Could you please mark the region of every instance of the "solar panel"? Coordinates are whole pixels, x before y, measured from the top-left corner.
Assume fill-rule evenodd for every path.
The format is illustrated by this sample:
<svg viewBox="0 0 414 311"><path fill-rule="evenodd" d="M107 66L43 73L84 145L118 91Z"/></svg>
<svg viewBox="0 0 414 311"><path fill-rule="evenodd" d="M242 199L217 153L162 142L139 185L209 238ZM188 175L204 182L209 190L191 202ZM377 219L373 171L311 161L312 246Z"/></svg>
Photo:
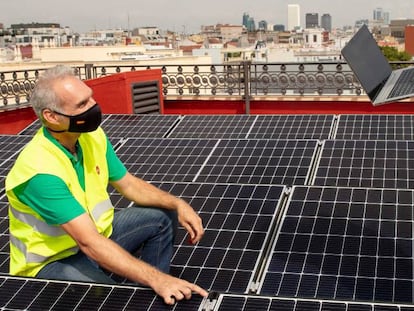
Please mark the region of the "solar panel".
<svg viewBox="0 0 414 311"><path fill-rule="evenodd" d="M202 297L195 295L190 301L185 300L181 301L170 307L165 305L160 298L155 295L153 291L149 289L130 286L112 286L82 283L50 281L0 276L0 306L2 310L60 310L149 310L184 310L193 311L197 310L202 301Z"/></svg>
<svg viewBox="0 0 414 311"><path fill-rule="evenodd" d="M327 140L324 144L321 156L314 181L314 185L362 187L397 188L411 189L414 188L414 141L389 141Z"/></svg>
<svg viewBox="0 0 414 311"><path fill-rule="evenodd" d="M218 141L210 140L170 139L137 139L129 138L117 149L117 153L122 162L126 165L130 172L148 181L193 181L204 163L216 145Z"/></svg>
<svg viewBox="0 0 414 311"><path fill-rule="evenodd" d="M340 114L335 139L374 140L414 140L414 115L403 115L341 115Z"/></svg>
<svg viewBox="0 0 414 311"><path fill-rule="evenodd" d="M218 116L212 115L191 115L184 116L167 137L172 138L220 138L224 139L237 138L242 139L246 138L263 139L326 139L330 138L334 123L334 116L330 115L260 115L256 116L246 115L222 115Z"/></svg>
<svg viewBox="0 0 414 311"><path fill-rule="evenodd" d="M260 294L305 298L386 302L391 303L413 303L413 214L414 192L410 190L324 187L307 187L295 186L275 243L260 290Z"/></svg>
<svg viewBox="0 0 414 311"><path fill-rule="evenodd" d="M273 311L407 311L414 310L414 307L407 305L381 304L345 302L340 302L317 300L293 299L277 297L267 297L248 295L223 294L218 297L214 311L256 311L260 310Z"/></svg>
<svg viewBox="0 0 414 311"><path fill-rule="evenodd" d="M311 140L262 140L251 139L247 140L221 140L198 175L196 181L201 182L249 183L254 184L281 184L286 185L303 184L307 181L308 175L314 156L318 142Z"/></svg>
<svg viewBox="0 0 414 311"><path fill-rule="evenodd" d="M159 138L166 137L168 133L180 117L171 115L170 116L164 115L136 115L107 115L105 119L102 123L102 127L105 131L108 137L135 138L147 138L145 137Z"/></svg>
<svg viewBox="0 0 414 311"><path fill-rule="evenodd" d="M261 115L256 118L247 138L264 139L327 139L331 137L331 133L334 125L334 115Z"/></svg>
<svg viewBox="0 0 414 311"><path fill-rule="evenodd" d="M207 115L191 115L187 116L184 116L167 137L172 138L246 138L252 126L255 121L256 117L244 115L221 115L217 116Z"/></svg>
<svg viewBox="0 0 414 311"><path fill-rule="evenodd" d="M175 250L172 260L172 274L196 283L209 290L242 293L247 291L256 268L263 254L263 250L267 243L268 235L276 216L278 206L284 187L279 186L250 185L178 183L164 183L159 186L165 190L186 200L199 214L203 221L205 229L205 235L197 246L189 245L187 235L184 229L180 227L175 244Z"/></svg>

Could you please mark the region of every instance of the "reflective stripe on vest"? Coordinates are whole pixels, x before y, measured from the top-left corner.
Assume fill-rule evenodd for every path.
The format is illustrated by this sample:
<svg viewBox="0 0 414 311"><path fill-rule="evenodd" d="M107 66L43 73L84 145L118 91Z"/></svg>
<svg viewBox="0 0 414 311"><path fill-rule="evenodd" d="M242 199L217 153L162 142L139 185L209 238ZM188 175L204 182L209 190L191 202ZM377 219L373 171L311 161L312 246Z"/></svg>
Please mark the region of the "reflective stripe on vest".
<svg viewBox="0 0 414 311"><path fill-rule="evenodd" d="M25 256L26 262L31 263L41 263L46 261L49 257L42 256L38 254L32 253L27 252L26 245L18 239L11 235L10 238L10 243L12 244ZM80 248L76 247L67 250L73 252L74 254L78 252Z"/></svg>
<svg viewBox="0 0 414 311"><path fill-rule="evenodd" d="M95 220L97 220L104 214L109 210L113 208L112 201L111 203L110 199L107 199L95 205L91 212L92 216Z"/></svg>
<svg viewBox="0 0 414 311"><path fill-rule="evenodd" d="M55 237L66 235L66 232L58 226L52 226L33 216L33 215L21 212L11 206L10 205L10 210L14 217L20 221L29 225L36 231L40 233ZM25 256L26 262L31 263L41 263L46 261L50 257L42 256L38 254L28 252L25 244L20 240L11 234L10 235L10 242ZM112 204L109 199L104 201L97 204L93 210L92 214L95 219L99 219L103 215L112 208ZM79 252L79 247L76 246L67 250L68 251L75 253Z"/></svg>

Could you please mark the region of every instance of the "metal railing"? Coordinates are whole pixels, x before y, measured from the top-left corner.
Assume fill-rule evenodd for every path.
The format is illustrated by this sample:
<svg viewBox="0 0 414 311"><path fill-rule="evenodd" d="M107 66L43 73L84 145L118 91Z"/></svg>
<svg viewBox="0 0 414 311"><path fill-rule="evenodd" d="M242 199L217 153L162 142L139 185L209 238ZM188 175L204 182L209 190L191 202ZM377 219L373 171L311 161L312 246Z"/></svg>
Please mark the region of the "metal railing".
<svg viewBox="0 0 414 311"><path fill-rule="evenodd" d="M74 67L76 74L82 79L88 79L97 78L116 73L160 68L162 72L163 94L166 98L170 96L190 97L217 96L239 96L247 102L254 96L285 96L294 95L298 96L315 95L319 96L332 95L341 96L345 95L358 96L363 95L364 91L347 64L342 62L338 63L332 62L306 63L253 63L248 61L232 64L206 65L192 65L144 66L137 66L124 64L120 65L100 65L88 64ZM38 69L7 71L0 73L0 110L12 109L28 104L31 92L39 75L47 67ZM393 67L400 67L414 64L414 62L392 62Z"/></svg>

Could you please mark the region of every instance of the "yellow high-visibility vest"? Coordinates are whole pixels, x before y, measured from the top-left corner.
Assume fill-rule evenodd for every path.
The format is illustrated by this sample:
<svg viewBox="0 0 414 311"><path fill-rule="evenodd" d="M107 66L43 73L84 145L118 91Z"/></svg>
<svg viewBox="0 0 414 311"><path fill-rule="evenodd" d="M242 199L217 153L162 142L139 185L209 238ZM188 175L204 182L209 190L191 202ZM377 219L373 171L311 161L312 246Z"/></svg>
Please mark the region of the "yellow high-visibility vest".
<svg viewBox="0 0 414 311"><path fill-rule="evenodd" d="M9 209L10 231L10 274L23 276L34 277L48 263L64 258L77 253L79 249L76 242L59 226L48 225L39 214L19 200L14 194L13 189L30 179L37 174L48 174L57 176L63 180L75 198L82 206L94 222L99 233L109 237L112 232L112 225L114 210L107 191L108 179L108 167L106 157L107 140L103 130L99 128L93 132L80 134L79 143L82 149L85 180L85 192L81 187L75 170L69 158L55 144L45 137L41 128L21 152L6 179L6 192L10 205ZM63 205L55 208L65 208Z"/></svg>

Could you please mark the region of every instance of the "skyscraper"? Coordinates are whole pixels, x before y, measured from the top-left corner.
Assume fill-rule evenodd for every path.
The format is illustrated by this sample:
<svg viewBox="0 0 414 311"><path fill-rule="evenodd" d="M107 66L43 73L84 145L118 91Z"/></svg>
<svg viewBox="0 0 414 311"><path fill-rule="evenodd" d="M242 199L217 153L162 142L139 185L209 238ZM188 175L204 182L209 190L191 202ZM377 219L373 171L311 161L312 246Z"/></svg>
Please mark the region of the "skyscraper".
<svg viewBox="0 0 414 311"><path fill-rule="evenodd" d="M288 7L288 30L290 31L300 27L300 6L297 4L289 4Z"/></svg>
<svg viewBox="0 0 414 311"><path fill-rule="evenodd" d="M379 7L380 8L376 8L373 12L373 20L378 21L382 21L383 19L383 9Z"/></svg>
<svg viewBox="0 0 414 311"><path fill-rule="evenodd" d="M318 13L306 13L305 18L305 27L308 28L318 28L319 26L319 17Z"/></svg>
<svg viewBox="0 0 414 311"><path fill-rule="evenodd" d="M321 16L321 27L326 30L326 31L331 32L332 28L332 19L330 14L329 14L326 13Z"/></svg>

